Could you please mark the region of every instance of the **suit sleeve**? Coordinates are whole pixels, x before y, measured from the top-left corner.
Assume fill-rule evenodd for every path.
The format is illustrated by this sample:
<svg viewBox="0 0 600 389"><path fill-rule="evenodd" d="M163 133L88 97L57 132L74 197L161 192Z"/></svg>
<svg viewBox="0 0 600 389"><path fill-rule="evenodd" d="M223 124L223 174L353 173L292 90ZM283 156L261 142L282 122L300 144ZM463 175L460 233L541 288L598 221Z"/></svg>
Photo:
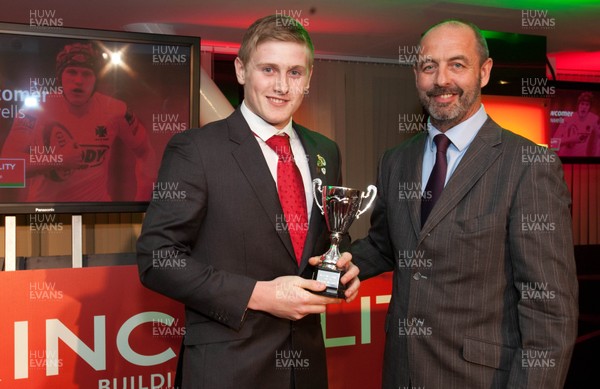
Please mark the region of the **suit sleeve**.
<svg viewBox="0 0 600 389"><path fill-rule="evenodd" d="M173 137L166 148L159 174L153 193L153 199L147 211L140 237L137 243L137 258L141 281L146 287L185 304L187 309L192 309L216 321L235 329L241 328L247 304L257 281L244 276L220 270L208 264L200 258L191 257L194 245L206 213L208 189L199 151L189 135L184 132Z"/></svg>
<svg viewBox="0 0 600 389"><path fill-rule="evenodd" d="M577 300L578 288L575 267L569 206L570 196L563 178L562 168L555 154L548 151L547 162L536 162L526 167L518 185L511 210L508 236L515 288L520 293L517 313L522 340L522 348L517 350L513 360L508 388L562 388L567 374L577 332L578 305Z"/></svg>
<svg viewBox="0 0 600 389"><path fill-rule="evenodd" d="M360 268L359 279L364 280L385 272L393 270L395 261L391 241L389 237L387 217L387 192L389 183L387 178L391 168L387 162L390 159L386 153L380 162L377 184L377 195L370 221L371 226L368 235L364 238L353 242L350 250L352 254L354 263Z"/></svg>

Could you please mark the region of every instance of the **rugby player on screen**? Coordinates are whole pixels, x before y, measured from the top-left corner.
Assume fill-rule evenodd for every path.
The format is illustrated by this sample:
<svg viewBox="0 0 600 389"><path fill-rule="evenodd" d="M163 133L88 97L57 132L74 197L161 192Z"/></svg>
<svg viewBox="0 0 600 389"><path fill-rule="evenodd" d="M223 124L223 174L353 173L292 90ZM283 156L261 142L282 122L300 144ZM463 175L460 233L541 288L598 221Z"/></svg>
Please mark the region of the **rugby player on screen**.
<svg viewBox="0 0 600 389"><path fill-rule="evenodd" d="M115 182L116 173L109 170L115 140L119 138L135 158L136 193L135 200L150 200L153 177L149 176L150 172L156 172L157 161L144 127L124 102L96 91L96 82L103 63L99 54L91 43L73 43L65 46L56 59L56 75L63 92L44 96L38 106L23 109L21 117L16 118L2 151L2 158L22 158L26 160L26 172L29 201L54 202L101 202L114 200L110 189L124 183Z"/></svg>

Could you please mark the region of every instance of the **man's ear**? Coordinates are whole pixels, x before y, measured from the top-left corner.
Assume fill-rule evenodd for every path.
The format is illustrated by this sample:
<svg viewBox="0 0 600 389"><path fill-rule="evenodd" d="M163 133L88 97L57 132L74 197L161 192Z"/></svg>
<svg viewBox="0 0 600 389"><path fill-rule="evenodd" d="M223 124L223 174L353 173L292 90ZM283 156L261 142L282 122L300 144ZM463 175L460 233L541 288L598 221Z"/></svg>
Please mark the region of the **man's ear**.
<svg viewBox="0 0 600 389"><path fill-rule="evenodd" d="M486 85L488 84L493 64L493 62L492 58L488 58L483 64L480 69L481 83L480 87L482 88Z"/></svg>
<svg viewBox="0 0 600 389"><path fill-rule="evenodd" d="M236 57L234 63L236 75L237 80L240 85L244 85L245 83L245 69L244 65L239 57Z"/></svg>

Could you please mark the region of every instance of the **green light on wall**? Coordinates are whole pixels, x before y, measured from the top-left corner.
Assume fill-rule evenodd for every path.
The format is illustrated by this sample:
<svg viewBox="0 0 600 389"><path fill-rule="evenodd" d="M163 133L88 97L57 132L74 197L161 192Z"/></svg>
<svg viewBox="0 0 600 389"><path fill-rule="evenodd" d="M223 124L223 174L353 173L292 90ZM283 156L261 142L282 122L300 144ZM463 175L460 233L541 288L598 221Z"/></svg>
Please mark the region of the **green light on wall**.
<svg viewBox="0 0 600 389"><path fill-rule="evenodd" d="M542 1L538 0L498 0L485 2L485 7L495 7L507 9L526 10L540 10L557 11L569 9L570 10L576 10L578 6L583 6L598 5L598 0L546 0ZM458 3L484 5L482 2L464 1L458 1Z"/></svg>
<svg viewBox="0 0 600 389"><path fill-rule="evenodd" d="M489 41L491 39L499 40L507 42L514 43L518 42L521 38L522 34L512 33L501 32L486 30L481 30L482 33L485 39Z"/></svg>

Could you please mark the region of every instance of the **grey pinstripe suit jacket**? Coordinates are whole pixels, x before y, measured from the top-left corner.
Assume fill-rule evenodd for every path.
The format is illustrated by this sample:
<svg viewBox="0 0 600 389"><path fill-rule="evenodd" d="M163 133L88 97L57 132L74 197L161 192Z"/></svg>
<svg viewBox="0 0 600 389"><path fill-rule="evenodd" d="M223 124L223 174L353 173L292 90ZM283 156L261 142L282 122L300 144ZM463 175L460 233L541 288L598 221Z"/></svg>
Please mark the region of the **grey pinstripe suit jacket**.
<svg viewBox="0 0 600 389"><path fill-rule="evenodd" d="M351 251L364 279L386 271L394 271L393 292L387 315L383 379L383 388L421 387L431 388L560 388L564 383L577 330L577 288L569 208L570 198L563 176L560 162L554 153L504 129L489 118L478 133L452 176L422 229L420 225L420 197L421 169L426 133L422 133L386 153L381 160L378 182L379 192L367 237L354 243Z"/></svg>

